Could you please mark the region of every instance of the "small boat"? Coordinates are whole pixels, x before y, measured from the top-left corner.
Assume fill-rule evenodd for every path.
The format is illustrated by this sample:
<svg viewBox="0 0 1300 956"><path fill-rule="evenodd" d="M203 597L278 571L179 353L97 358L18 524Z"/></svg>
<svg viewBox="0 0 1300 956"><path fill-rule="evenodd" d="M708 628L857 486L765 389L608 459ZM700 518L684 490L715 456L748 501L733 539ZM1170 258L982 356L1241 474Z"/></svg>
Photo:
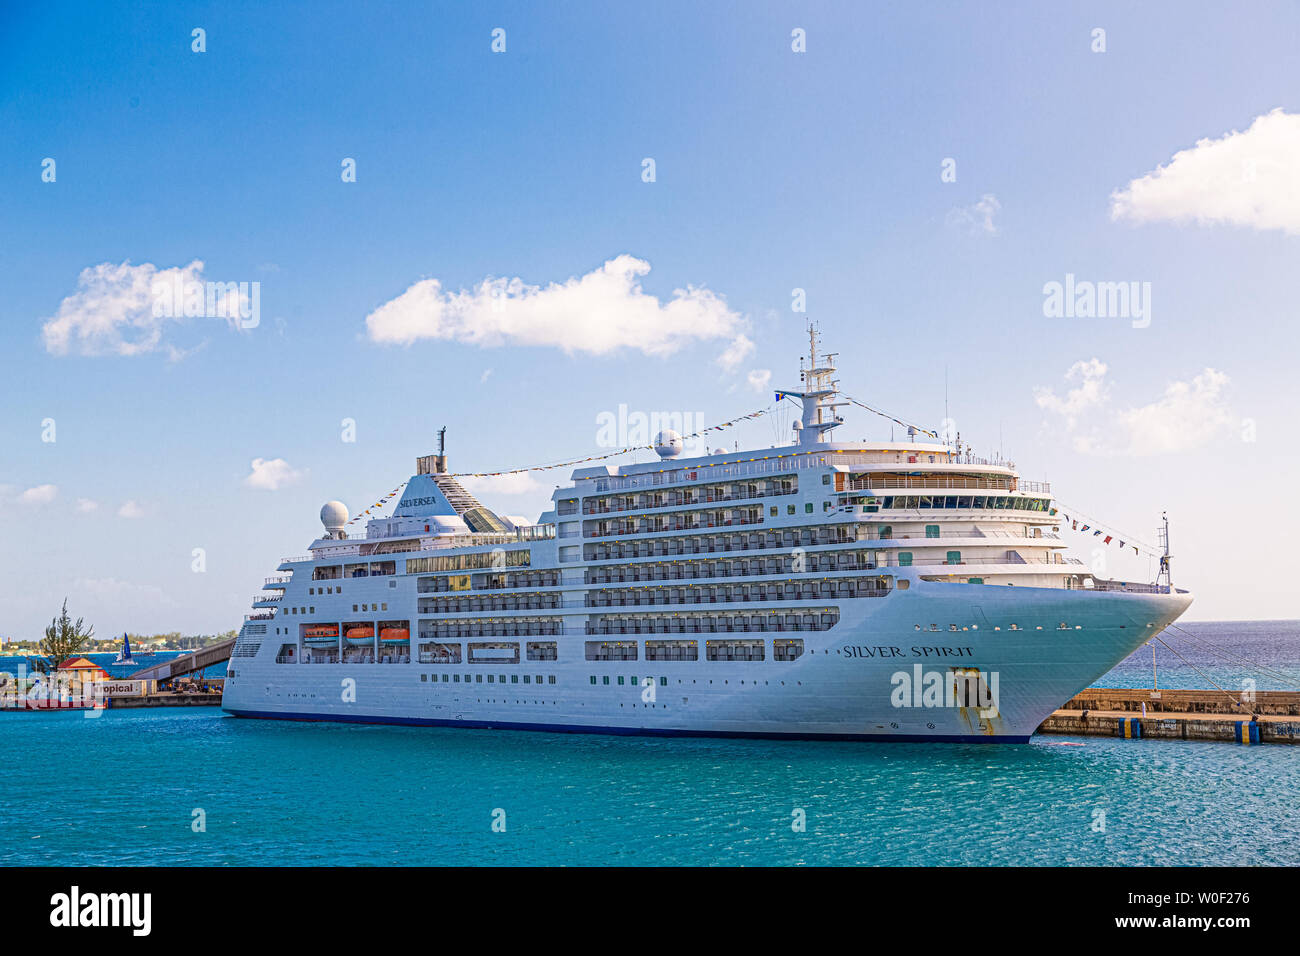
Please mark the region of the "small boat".
<svg viewBox="0 0 1300 956"><path fill-rule="evenodd" d="M373 643L374 635L374 628L369 625L358 625L356 626L348 627L345 632L345 637L348 643L355 644L369 644Z"/></svg>
<svg viewBox="0 0 1300 956"><path fill-rule="evenodd" d="M380 642L401 643L409 642L409 630L405 628L383 628L380 632Z"/></svg>
<svg viewBox="0 0 1300 956"><path fill-rule="evenodd" d="M124 644L123 648L118 654L112 663L135 663L131 651L129 640L129 634L124 634Z"/></svg>
<svg viewBox="0 0 1300 956"><path fill-rule="evenodd" d="M305 628L303 634L304 643L310 646L334 646L338 644L339 630L338 625L318 625Z"/></svg>

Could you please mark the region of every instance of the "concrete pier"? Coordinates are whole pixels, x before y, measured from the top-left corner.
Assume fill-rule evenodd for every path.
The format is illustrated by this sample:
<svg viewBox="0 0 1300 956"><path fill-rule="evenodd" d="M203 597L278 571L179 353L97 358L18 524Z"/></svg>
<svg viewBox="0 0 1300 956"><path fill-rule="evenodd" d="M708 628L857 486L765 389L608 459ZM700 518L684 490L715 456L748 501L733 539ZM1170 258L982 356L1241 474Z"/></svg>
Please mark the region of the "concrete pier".
<svg viewBox="0 0 1300 956"><path fill-rule="evenodd" d="M1300 692L1259 691L1245 704L1215 690L1170 690L1093 688L1082 692L1043 722L1038 733L1120 737L1219 741L1243 744L1282 743L1300 744Z"/></svg>
<svg viewBox="0 0 1300 956"><path fill-rule="evenodd" d="M217 706L221 705L222 697L221 693L187 693L181 694L162 692L143 697L112 698L109 702L109 709L124 709L152 707Z"/></svg>

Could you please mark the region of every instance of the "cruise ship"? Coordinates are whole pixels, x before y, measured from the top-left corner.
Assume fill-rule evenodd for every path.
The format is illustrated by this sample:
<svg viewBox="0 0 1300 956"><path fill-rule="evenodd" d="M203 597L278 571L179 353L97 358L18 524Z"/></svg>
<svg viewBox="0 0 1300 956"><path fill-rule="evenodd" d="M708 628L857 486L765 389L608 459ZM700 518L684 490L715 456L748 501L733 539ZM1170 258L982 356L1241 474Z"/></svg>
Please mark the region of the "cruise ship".
<svg viewBox="0 0 1300 956"><path fill-rule="evenodd" d="M802 406L789 446L684 457L681 436L665 431L656 438L657 462L578 467L536 524L496 514L471 496L447 467L446 451L420 458L390 516L369 519L363 535L347 534L348 510L335 501L320 510L324 531L304 556L285 558L264 586L238 635L228 667L223 708L240 717L643 735L954 742L1025 742L1046 716L1176 619L1192 600L1168 581L1137 584L1104 579L1067 554L1049 485L1022 480L1011 462L979 460L948 441L835 442L833 431L843 423L834 354L819 353L814 332L798 390L778 393Z"/></svg>

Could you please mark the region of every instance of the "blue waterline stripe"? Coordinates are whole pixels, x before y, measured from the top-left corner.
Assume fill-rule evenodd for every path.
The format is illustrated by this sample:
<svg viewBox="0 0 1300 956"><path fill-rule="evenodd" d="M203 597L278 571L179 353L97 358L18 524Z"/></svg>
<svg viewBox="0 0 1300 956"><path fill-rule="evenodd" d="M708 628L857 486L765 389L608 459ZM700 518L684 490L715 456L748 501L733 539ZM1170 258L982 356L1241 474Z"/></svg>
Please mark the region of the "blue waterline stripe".
<svg viewBox="0 0 1300 956"><path fill-rule="evenodd" d="M881 742L917 743L922 742L999 744L1011 743L1021 744L1029 742L1029 736L849 734L686 730L538 723L530 723L357 715L343 716L222 709L230 715L243 718L294 720L301 721L451 727L483 729L605 734L625 736L776 739L787 740Z"/></svg>

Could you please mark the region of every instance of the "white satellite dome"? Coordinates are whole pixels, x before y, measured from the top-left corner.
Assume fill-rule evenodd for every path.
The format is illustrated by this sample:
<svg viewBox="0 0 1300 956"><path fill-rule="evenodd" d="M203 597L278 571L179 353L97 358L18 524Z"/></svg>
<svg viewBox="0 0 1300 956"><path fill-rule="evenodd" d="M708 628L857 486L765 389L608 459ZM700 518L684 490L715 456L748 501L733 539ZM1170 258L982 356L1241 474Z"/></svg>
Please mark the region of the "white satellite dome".
<svg viewBox="0 0 1300 956"><path fill-rule="evenodd" d="M684 446L681 436L674 430L668 429L658 433L655 438L654 445L655 450L660 457L665 459L675 457L681 454Z"/></svg>
<svg viewBox="0 0 1300 956"><path fill-rule="evenodd" d="M330 532L342 531L349 518L349 513L347 508L341 501L333 500L324 504L320 511L320 519L326 530Z"/></svg>

